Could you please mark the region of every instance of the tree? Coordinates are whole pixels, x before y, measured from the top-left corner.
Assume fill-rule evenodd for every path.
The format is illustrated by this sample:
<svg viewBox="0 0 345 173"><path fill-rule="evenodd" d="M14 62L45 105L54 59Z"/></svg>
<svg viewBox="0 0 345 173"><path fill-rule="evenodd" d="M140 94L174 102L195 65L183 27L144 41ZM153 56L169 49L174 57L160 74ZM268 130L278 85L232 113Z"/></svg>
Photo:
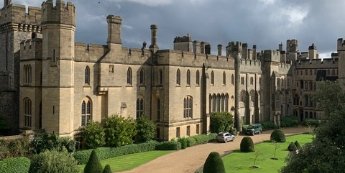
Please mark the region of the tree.
<svg viewBox="0 0 345 173"><path fill-rule="evenodd" d="M111 168L109 164L107 164L104 169L103 172L104 173L112 173L112 172Z"/></svg>
<svg viewBox="0 0 345 173"><path fill-rule="evenodd" d="M256 164L258 158L262 153L257 150L256 152L255 150L255 156L253 161L253 165L252 168L259 168Z"/></svg>
<svg viewBox="0 0 345 173"><path fill-rule="evenodd" d="M255 150L253 140L249 137L243 137L242 141L241 139L240 147L240 151L243 152L254 152Z"/></svg>
<svg viewBox="0 0 345 173"><path fill-rule="evenodd" d="M230 113L226 112L219 112L215 113L212 113L210 117L210 130L212 133L227 132L233 127L233 117Z"/></svg>
<svg viewBox="0 0 345 173"><path fill-rule="evenodd" d="M291 154L287 161L287 165L282 169L282 173L293 173L316 172L330 173L337 172L343 172L345 169L345 130L344 126L345 122L345 108L343 104L345 103L345 92L338 83L323 82L320 87L315 98L318 98L319 103L325 105L321 106L327 111L328 116L328 120L320 125L315 131L316 133L314 140L309 144L304 145L299 151L298 154Z"/></svg>
<svg viewBox="0 0 345 173"><path fill-rule="evenodd" d="M103 171L102 165L101 164L98 158L95 150L94 149L91 153L91 154L87 163L84 169L84 173L102 173Z"/></svg>
<svg viewBox="0 0 345 173"><path fill-rule="evenodd" d="M82 129L82 134L83 140L84 140L87 147L90 148L94 149L101 146L105 145L105 133L103 128L100 123L96 122L90 122L86 127Z"/></svg>
<svg viewBox="0 0 345 173"><path fill-rule="evenodd" d="M131 118L126 118L115 115L109 118L104 121L105 135L105 137L106 145L112 147L116 147L133 143L133 139L136 134L136 128L135 121Z"/></svg>
<svg viewBox="0 0 345 173"><path fill-rule="evenodd" d="M151 140L155 137L156 127L155 123L144 116L140 116L137 120L136 118L136 129L137 133L135 137L135 141L138 142L145 142Z"/></svg>
<svg viewBox="0 0 345 173"><path fill-rule="evenodd" d="M65 150L61 151L55 150L47 150L37 155L34 155L31 161L30 169L29 173L43 173L47 172L52 173L79 173L79 168L77 164L77 161Z"/></svg>
<svg viewBox="0 0 345 173"><path fill-rule="evenodd" d="M207 158L204 165L203 169L203 173L225 173L225 170L223 162L219 154L220 153L215 152L211 152Z"/></svg>

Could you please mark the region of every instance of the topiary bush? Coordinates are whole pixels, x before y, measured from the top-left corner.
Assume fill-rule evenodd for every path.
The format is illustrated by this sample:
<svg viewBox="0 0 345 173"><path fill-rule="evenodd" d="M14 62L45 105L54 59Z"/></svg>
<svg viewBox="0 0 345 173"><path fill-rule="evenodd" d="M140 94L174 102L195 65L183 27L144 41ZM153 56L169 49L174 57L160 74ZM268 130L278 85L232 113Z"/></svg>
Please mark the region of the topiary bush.
<svg viewBox="0 0 345 173"><path fill-rule="evenodd" d="M0 161L0 172L3 173L28 173L30 168L30 159L29 159L25 157L18 157L16 158L11 158L5 159Z"/></svg>
<svg viewBox="0 0 345 173"><path fill-rule="evenodd" d="M157 143L156 150L177 150L181 149L181 143L176 141L165 141L167 142L162 142L158 144Z"/></svg>
<svg viewBox="0 0 345 173"><path fill-rule="evenodd" d="M204 164L203 171L203 173L225 173L225 170L223 162L219 154L220 153L215 152L211 152L207 158Z"/></svg>
<svg viewBox="0 0 345 173"><path fill-rule="evenodd" d="M240 151L243 152L253 152L255 151L254 146L253 139L252 141L251 137L243 137L242 141L241 139L240 147Z"/></svg>
<svg viewBox="0 0 345 173"><path fill-rule="evenodd" d="M107 164L104 169L103 172L104 173L112 173L112 172L111 168L109 164Z"/></svg>
<svg viewBox="0 0 345 173"><path fill-rule="evenodd" d="M89 122L88 125L83 128L81 132L83 141L85 144L87 148L95 149L96 148L105 145L105 134L104 129L100 123L98 122Z"/></svg>
<svg viewBox="0 0 345 173"><path fill-rule="evenodd" d="M274 130L271 134L270 139L272 141L274 141L280 143L282 143L286 141L285 135L283 131L279 129Z"/></svg>
<svg viewBox="0 0 345 173"><path fill-rule="evenodd" d="M140 143L148 141L154 139L156 132L156 126L154 122L150 120L145 116L141 116L137 119L136 120L136 130L137 132L135 136L135 141L138 143Z"/></svg>
<svg viewBox="0 0 345 173"><path fill-rule="evenodd" d="M291 151L296 151L297 149L297 148L294 142L291 142L288 147L288 151L293 152Z"/></svg>
<svg viewBox="0 0 345 173"><path fill-rule="evenodd" d="M99 159L98 158L95 150L94 149L91 153L90 157L84 169L84 173L102 173L103 171L103 169Z"/></svg>
<svg viewBox="0 0 345 173"><path fill-rule="evenodd" d="M294 141L296 142L294 143L297 149L299 150L303 149L302 148L298 141Z"/></svg>
<svg viewBox="0 0 345 173"><path fill-rule="evenodd" d="M46 151L34 156L31 160L30 170L29 173L41 173L45 172L54 173L79 173L79 168L77 164L77 161L65 150L61 151L55 150L46 150Z"/></svg>

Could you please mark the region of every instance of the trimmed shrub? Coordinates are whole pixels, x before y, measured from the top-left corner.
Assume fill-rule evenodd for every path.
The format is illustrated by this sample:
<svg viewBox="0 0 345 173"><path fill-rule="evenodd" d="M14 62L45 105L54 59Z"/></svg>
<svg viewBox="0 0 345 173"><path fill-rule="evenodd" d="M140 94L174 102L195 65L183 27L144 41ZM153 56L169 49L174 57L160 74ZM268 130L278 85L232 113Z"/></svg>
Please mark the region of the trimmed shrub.
<svg viewBox="0 0 345 173"><path fill-rule="evenodd" d="M294 142L291 142L288 147L288 151L293 152L291 151L296 151L297 149L297 148Z"/></svg>
<svg viewBox="0 0 345 173"><path fill-rule="evenodd" d="M191 147L195 145L196 145L196 139L194 137L191 137L187 138L187 147Z"/></svg>
<svg viewBox="0 0 345 173"><path fill-rule="evenodd" d="M216 139L217 134L213 133L207 135L205 134L199 135L191 137L192 138L196 139L195 140L195 145L204 144L205 144L212 140Z"/></svg>
<svg viewBox="0 0 345 173"><path fill-rule="evenodd" d="M226 112L218 112L216 113L212 113L210 117L210 130L212 133L227 132L230 130L233 125L233 117L230 113Z"/></svg>
<svg viewBox="0 0 345 173"><path fill-rule="evenodd" d="M61 138L57 135L53 133L51 135L45 132L43 133L37 134L32 141L30 145L33 153L38 154L45 151L46 150L57 150L61 151L65 148L66 148L68 152L74 152L75 150L75 142L73 139L67 138Z"/></svg>
<svg viewBox="0 0 345 173"><path fill-rule="evenodd" d="M265 130L269 130L276 129L279 127L275 125L274 122L270 121L267 121L265 122L260 123L262 124L262 129Z"/></svg>
<svg viewBox="0 0 345 173"><path fill-rule="evenodd" d="M1 161L0 162L0 172L3 173L28 173L30 168L30 159L29 159L25 157L19 157L15 158L11 158L5 159Z"/></svg>
<svg viewBox="0 0 345 173"><path fill-rule="evenodd" d="M42 172L57 173L63 172L64 173L79 173L79 169L77 163L77 161L65 150L61 151L53 150L48 150L46 151L32 157L30 168L30 173L38 173Z"/></svg>
<svg viewBox="0 0 345 173"><path fill-rule="evenodd" d="M6 140L0 140L0 160L2 159L16 157L23 157L28 155L30 151L30 144L29 137L25 136L23 136L23 138L11 140L4 141Z"/></svg>
<svg viewBox="0 0 345 173"><path fill-rule="evenodd" d="M177 150L181 149L181 144L180 142L172 141L165 141L167 142L162 142L158 144L157 143L156 150Z"/></svg>
<svg viewBox="0 0 345 173"><path fill-rule="evenodd" d="M180 138L179 137L178 142L181 143L181 149L184 149L188 147L188 142L187 138Z"/></svg>
<svg viewBox="0 0 345 173"><path fill-rule="evenodd" d="M302 125L307 126L317 127L323 122L321 120L311 119L305 119L302 124Z"/></svg>
<svg viewBox="0 0 345 173"><path fill-rule="evenodd" d="M86 127L82 129L82 138L87 148L95 149L96 148L105 145L105 134L104 130L102 126L99 122L90 122Z"/></svg>
<svg viewBox="0 0 345 173"><path fill-rule="evenodd" d="M133 139L136 134L136 125L135 121L131 118L126 118L116 115L109 118L104 121L105 137L105 141L107 146L112 147L117 147L125 145L132 144L133 142L132 138Z"/></svg>
<svg viewBox="0 0 345 173"><path fill-rule="evenodd" d="M297 117L293 116L286 116L282 117L280 124L281 127L294 127L298 126L299 121L298 121Z"/></svg>
<svg viewBox="0 0 345 173"><path fill-rule="evenodd" d="M279 129L274 130L271 134L270 139L272 141L273 141L277 142L282 143L286 141L285 135L283 131Z"/></svg>
<svg viewBox="0 0 345 173"><path fill-rule="evenodd" d="M154 122L150 120L145 116L141 116L137 119L136 120L136 129L137 133L135 136L135 141L139 143L145 142L150 140L154 139L156 132L156 126Z"/></svg>
<svg viewBox="0 0 345 173"><path fill-rule="evenodd" d="M114 148L106 147L102 147L95 149L96 152L99 159L102 160L119 156L124 155L142 152L150 151L155 150L156 146L159 143L155 141L148 141L150 142L139 144L132 144L120 147ZM74 157L78 162L80 164L86 164L93 150L81 150L83 151L78 151L74 153Z"/></svg>
<svg viewBox="0 0 345 173"><path fill-rule="evenodd" d="M296 142L294 143L297 149L299 150L303 149L302 148L298 141L294 141Z"/></svg>
<svg viewBox="0 0 345 173"><path fill-rule="evenodd" d="M225 170L223 162L219 154L220 153L215 152L211 152L205 162L203 169L203 173L225 173Z"/></svg>
<svg viewBox="0 0 345 173"><path fill-rule="evenodd" d="M104 169L103 172L104 173L112 173L111 168L109 164L107 164Z"/></svg>
<svg viewBox="0 0 345 173"><path fill-rule="evenodd" d="M254 146L253 139L252 141L251 137L243 137L242 141L241 139L240 147L240 151L243 152L253 152L255 151Z"/></svg>
<svg viewBox="0 0 345 173"><path fill-rule="evenodd" d="M84 173L102 173L103 171L103 169L99 159L98 158L95 150L94 149L91 153L90 157L84 169Z"/></svg>

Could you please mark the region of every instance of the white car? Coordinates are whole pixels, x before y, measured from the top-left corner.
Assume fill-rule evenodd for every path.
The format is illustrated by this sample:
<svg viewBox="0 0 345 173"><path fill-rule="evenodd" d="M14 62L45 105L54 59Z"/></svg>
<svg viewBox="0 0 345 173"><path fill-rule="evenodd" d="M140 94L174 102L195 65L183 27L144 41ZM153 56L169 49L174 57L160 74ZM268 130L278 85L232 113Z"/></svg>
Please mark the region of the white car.
<svg viewBox="0 0 345 173"><path fill-rule="evenodd" d="M227 132L221 132L223 133L219 133L217 136L217 141L220 142L224 142L233 141L235 138L235 136Z"/></svg>

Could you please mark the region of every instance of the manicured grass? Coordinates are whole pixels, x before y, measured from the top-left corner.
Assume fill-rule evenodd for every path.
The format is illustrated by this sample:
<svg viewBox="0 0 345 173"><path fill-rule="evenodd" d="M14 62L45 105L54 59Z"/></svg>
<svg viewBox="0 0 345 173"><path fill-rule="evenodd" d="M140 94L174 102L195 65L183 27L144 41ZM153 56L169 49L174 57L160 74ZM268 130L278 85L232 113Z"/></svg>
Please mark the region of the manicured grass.
<svg viewBox="0 0 345 173"><path fill-rule="evenodd" d="M146 163L159 157L167 154L173 152L171 151L148 151L150 152L145 152L132 154L116 157L100 161L103 167L107 164L109 164L113 172L118 172L132 169ZM85 166L86 165L79 165L81 171L82 173Z"/></svg>
<svg viewBox="0 0 345 173"><path fill-rule="evenodd" d="M274 160L270 159L274 156L275 145L270 142L265 142L255 145L255 151L260 153L257 159L256 164L259 168L250 168L254 165L255 152L249 153L243 153L236 151L228 155L223 157L224 165L227 172L246 173L277 173L286 163L285 161L289 153L287 149L288 145L292 142L298 141L301 146L312 141L312 135L306 134L302 134L300 135L296 135L285 138L288 140L284 143L278 143L278 147L276 153L276 157L279 160Z"/></svg>

